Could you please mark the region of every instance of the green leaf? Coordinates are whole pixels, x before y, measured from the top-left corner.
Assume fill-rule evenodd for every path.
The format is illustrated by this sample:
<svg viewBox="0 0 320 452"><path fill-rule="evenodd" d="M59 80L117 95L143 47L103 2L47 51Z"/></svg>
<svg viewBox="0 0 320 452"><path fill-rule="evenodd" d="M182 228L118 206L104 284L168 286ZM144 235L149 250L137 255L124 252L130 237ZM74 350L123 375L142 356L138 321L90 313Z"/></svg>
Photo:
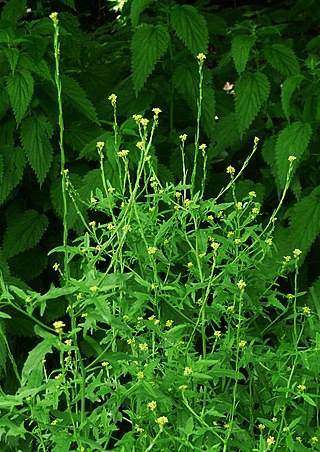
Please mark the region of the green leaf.
<svg viewBox="0 0 320 452"><path fill-rule="evenodd" d="M202 15L198 12L196 8L190 5L176 5L171 8L170 13L171 24L178 36L195 57L200 52L206 53L209 40L209 35L206 21Z"/></svg>
<svg viewBox="0 0 320 452"><path fill-rule="evenodd" d="M296 75L291 77L290 77L285 80L282 85L281 97L282 107L285 115L288 121L290 120L290 115L291 111L290 108L290 104L291 98L294 92L299 86L301 82L304 78L302 75Z"/></svg>
<svg viewBox="0 0 320 452"><path fill-rule="evenodd" d="M245 35L238 35L233 38L232 43L232 49L231 51L235 66L239 76L244 70L248 61L250 51L254 44L255 44L256 40L255 36Z"/></svg>
<svg viewBox="0 0 320 452"><path fill-rule="evenodd" d="M166 28L164 25L141 24L141 25L137 27L133 35L131 48L132 56L133 81L136 94L142 89L147 79L154 69L156 64L165 53L168 47L170 38Z"/></svg>
<svg viewBox="0 0 320 452"><path fill-rule="evenodd" d="M21 385L23 386L27 383L28 379L32 372L37 369L42 368L44 358L48 353L52 353L52 348L53 344L51 340L44 340L37 345L34 349L30 351L28 357L25 362L22 371Z"/></svg>
<svg viewBox="0 0 320 452"><path fill-rule="evenodd" d="M13 189L18 185L22 178L25 165L26 165L26 159L23 151L21 147L15 147L7 146L2 149L3 154L4 168L2 180L0 184L0 205L3 204Z"/></svg>
<svg viewBox="0 0 320 452"><path fill-rule="evenodd" d="M288 157L293 154L297 159L294 163L294 169L292 174L294 174L297 164L306 150L312 134L312 129L310 124L298 121L287 126L280 132L276 143L275 150L277 173L277 179L280 189L284 188L286 181L289 164Z"/></svg>
<svg viewBox="0 0 320 452"><path fill-rule="evenodd" d="M78 111L89 119L94 122L98 122L97 114L92 102L88 100L86 92L84 90L76 80L70 77L64 75L61 77L62 89L62 98L68 102Z"/></svg>
<svg viewBox="0 0 320 452"><path fill-rule="evenodd" d="M132 0L130 12L130 17L132 24L133 27L136 27L138 25L140 14L144 11L146 7L148 7L151 2L152 4L152 0Z"/></svg>
<svg viewBox="0 0 320 452"><path fill-rule="evenodd" d="M260 72L248 73L241 76L235 86L235 108L237 117L238 129L241 135L249 127L261 108L263 103L267 100L270 90L270 84L266 75Z"/></svg>
<svg viewBox="0 0 320 452"><path fill-rule="evenodd" d="M9 95L10 100L15 116L17 123L19 124L26 112L31 101L33 95L34 85L34 80L29 70L21 69L13 74L9 74L7 81L7 88Z"/></svg>
<svg viewBox="0 0 320 452"><path fill-rule="evenodd" d="M16 48L13 47L3 48L4 53L6 56L8 60L10 67L11 71L14 72L19 58L19 50Z"/></svg>
<svg viewBox="0 0 320 452"><path fill-rule="evenodd" d="M1 19L5 20L9 22L17 22L20 18L24 16L26 11L26 0L9 0L5 5L2 10L1 17Z"/></svg>
<svg viewBox="0 0 320 452"><path fill-rule="evenodd" d="M3 246L3 250L6 256L9 257L13 256L21 252L29 249L35 246L41 239L48 226L48 219L44 214L40 214L34 210L29 210L22 213L16 213L11 215L8 219L7 228L4 235Z"/></svg>
<svg viewBox="0 0 320 452"><path fill-rule="evenodd" d="M300 71L300 67L298 59L295 54L293 50L283 44L277 43L270 46L265 46L263 50L264 55L266 59L270 66L279 72L286 77L298 74Z"/></svg>
<svg viewBox="0 0 320 452"><path fill-rule="evenodd" d="M23 121L21 129L21 141L32 169L35 171L38 181L42 184L50 167L53 156L53 150L50 141L53 133L53 129L51 124L45 116L41 115L42 116L31 116Z"/></svg>

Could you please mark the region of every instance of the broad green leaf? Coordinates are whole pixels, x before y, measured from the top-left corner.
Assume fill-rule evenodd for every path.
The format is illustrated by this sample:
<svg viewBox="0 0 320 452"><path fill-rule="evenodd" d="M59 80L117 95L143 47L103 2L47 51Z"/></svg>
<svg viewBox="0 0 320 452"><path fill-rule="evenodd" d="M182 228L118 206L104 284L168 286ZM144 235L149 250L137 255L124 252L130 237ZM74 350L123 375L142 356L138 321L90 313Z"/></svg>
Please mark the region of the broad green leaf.
<svg viewBox="0 0 320 452"><path fill-rule="evenodd" d="M94 122L98 122L97 114L95 109L91 101L87 98L87 94L84 90L76 80L70 77L64 75L61 77L62 87L62 97L65 101L70 103L74 108L89 119Z"/></svg>
<svg viewBox="0 0 320 452"><path fill-rule="evenodd" d="M233 38L232 43L232 56L237 71L239 75L244 71L249 58L249 54L251 49L256 41L255 36L249 35L238 35Z"/></svg>
<svg viewBox="0 0 320 452"><path fill-rule="evenodd" d="M198 12L196 8L190 5L175 5L170 10L171 25L179 37L195 57L199 52L206 53L208 45L209 37L208 29L206 21L202 15Z"/></svg>
<svg viewBox="0 0 320 452"><path fill-rule="evenodd" d="M38 181L42 184L50 167L53 156L53 151L50 140L53 133L53 129L47 118L43 115L39 116L32 115L23 121L21 129L21 141L32 169L35 171Z"/></svg>
<svg viewBox="0 0 320 452"><path fill-rule="evenodd" d="M288 78L283 82L282 86L281 97L282 107L285 115L288 121L290 120L290 113L291 115L290 104L291 98L294 92L299 86L301 82L304 78L302 75L296 75Z"/></svg>
<svg viewBox="0 0 320 452"><path fill-rule="evenodd" d="M149 4L152 3L152 0L132 0L130 12L130 17L132 24L133 27L136 27L138 24L140 15Z"/></svg>
<svg viewBox="0 0 320 452"><path fill-rule="evenodd" d="M2 20L5 20L11 22L17 22L21 17L25 15L26 9L26 0L9 0L5 5L2 10L1 17Z"/></svg>
<svg viewBox="0 0 320 452"><path fill-rule="evenodd" d="M154 69L156 64L165 53L168 47L170 38L167 30L164 25L160 25L142 24L135 29L131 46L132 58L133 82L136 95L142 89L147 79Z"/></svg>
<svg viewBox="0 0 320 452"><path fill-rule="evenodd" d="M13 74L9 74L7 81L7 88L9 95L10 100L15 116L17 123L19 124L26 112L31 101L33 95L34 85L34 80L29 70L21 69Z"/></svg>
<svg viewBox="0 0 320 452"><path fill-rule="evenodd" d="M263 50L264 55L267 61L271 67L278 71L287 78L300 72L300 67L298 59L295 54L293 50L283 44L277 43L270 46L265 46Z"/></svg>
<svg viewBox="0 0 320 452"><path fill-rule="evenodd" d="M6 56L8 60L10 67L11 70L14 74L19 57L19 50L16 48L13 47L3 48L4 53Z"/></svg>
<svg viewBox="0 0 320 452"><path fill-rule="evenodd" d="M32 371L37 369L42 368L44 358L48 353L52 353L52 349L53 343L49 340L44 340L37 345L34 349L30 351L28 357L25 362L22 371L21 386L25 385Z"/></svg>
<svg viewBox="0 0 320 452"><path fill-rule="evenodd" d="M280 132L276 143L275 150L277 173L277 179L281 190L285 186L289 165L288 157L292 155L298 159L294 163L294 170L292 174L294 174L297 164L306 150L312 135L312 129L310 124L298 121L287 126Z"/></svg>
<svg viewBox="0 0 320 452"><path fill-rule="evenodd" d="M266 75L260 72L253 73L248 73L241 76L235 86L235 107L237 118L238 129L241 135L249 127L261 108L263 104L268 98L270 90L270 84Z"/></svg>
<svg viewBox="0 0 320 452"><path fill-rule="evenodd" d="M3 242L3 249L6 256L9 257L13 256L21 252L29 249L35 246L41 239L48 226L48 219L44 214L40 214L34 210L29 210L22 213L16 213L10 216L9 216Z"/></svg>
<svg viewBox="0 0 320 452"><path fill-rule="evenodd" d="M4 154L2 155L4 164L3 176L0 185L0 205L4 203L8 196L14 188L18 185L22 178L26 161L25 155L21 147L14 148L10 146L6 146L8 147L3 147L2 151Z"/></svg>

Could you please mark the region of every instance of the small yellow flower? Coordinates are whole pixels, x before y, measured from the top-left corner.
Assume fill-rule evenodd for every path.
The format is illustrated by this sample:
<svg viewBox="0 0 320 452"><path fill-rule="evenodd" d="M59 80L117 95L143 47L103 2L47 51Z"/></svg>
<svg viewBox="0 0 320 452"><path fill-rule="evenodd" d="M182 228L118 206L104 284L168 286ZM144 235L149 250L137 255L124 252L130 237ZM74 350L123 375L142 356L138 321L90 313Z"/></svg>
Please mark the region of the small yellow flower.
<svg viewBox="0 0 320 452"><path fill-rule="evenodd" d="M238 288L241 290L242 290L248 285L241 279L240 279L237 284Z"/></svg>
<svg viewBox="0 0 320 452"><path fill-rule="evenodd" d="M155 254L157 250L157 248L155 247L148 247L148 254L151 255Z"/></svg>
<svg viewBox="0 0 320 452"><path fill-rule="evenodd" d="M153 322L155 326L159 325L160 321L159 319L155 319L157 320L153 320L155 321Z"/></svg>
<svg viewBox="0 0 320 452"><path fill-rule="evenodd" d="M249 194L250 197L255 198L257 196L255 191L250 191Z"/></svg>
<svg viewBox="0 0 320 452"><path fill-rule="evenodd" d="M239 201L238 203L237 201L236 207L238 210L242 210L243 206L243 203Z"/></svg>
<svg viewBox="0 0 320 452"><path fill-rule="evenodd" d="M143 433L144 432L144 428L140 427L137 423L135 426L135 431L139 433Z"/></svg>
<svg viewBox="0 0 320 452"><path fill-rule="evenodd" d="M129 338L128 340L127 338L127 342L130 346L131 345L135 344L135 338Z"/></svg>
<svg viewBox="0 0 320 452"><path fill-rule="evenodd" d="M261 430L261 431L265 429L266 426L264 424L260 423L258 426L259 430Z"/></svg>
<svg viewBox="0 0 320 452"><path fill-rule="evenodd" d="M151 321L155 319L155 315L151 315L153 316L148 317L148 321L149 320Z"/></svg>
<svg viewBox="0 0 320 452"><path fill-rule="evenodd" d="M228 231L227 236L229 239L233 234L234 236L234 232L232 231Z"/></svg>
<svg viewBox="0 0 320 452"><path fill-rule="evenodd" d="M56 425L58 422L57 418L56 420L55 418L51 423L51 425Z"/></svg>
<svg viewBox="0 0 320 452"><path fill-rule="evenodd" d="M302 443L302 438L299 436L298 435L295 439L297 440L295 441Z"/></svg>
<svg viewBox="0 0 320 452"><path fill-rule="evenodd" d="M131 226L130 225L126 225L121 229L125 232L123 233L131 232L132 230Z"/></svg>
<svg viewBox="0 0 320 452"><path fill-rule="evenodd" d="M152 111L154 112L156 119L161 112L162 114L162 110L159 108L153 108Z"/></svg>
<svg viewBox="0 0 320 452"><path fill-rule="evenodd" d="M137 373L137 377L139 381L140 380L144 378L145 376L143 372L141 371Z"/></svg>
<svg viewBox="0 0 320 452"><path fill-rule="evenodd" d="M53 266L53 268L56 272L57 270L58 272L60 265L59 263L55 263Z"/></svg>
<svg viewBox="0 0 320 452"><path fill-rule="evenodd" d="M207 147L207 145L203 143L203 144L200 145L199 148L202 152L203 157L205 155L205 151Z"/></svg>
<svg viewBox="0 0 320 452"><path fill-rule="evenodd" d="M202 306L203 303L202 298L199 298L196 302L197 305Z"/></svg>
<svg viewBox="0 0 320 452"><path fill-rule="evenodd" d="M209 221L213 221L214 219L213 215L208 215L207 218Z"/></svg>
<svg viewBox="0 0 320 452"><path fill-rule="evenodd" d="M71 339L67 339L64 341L67 346L72 346L73 340Z"/></svg>
<svg viewBox="0 0 320 452"><path fill-rule="evenodd" d="M142 115L138 114L135 114L131 117L138 123L140 123L141 118L142 120Z"/></svg>
<svg viewBox="0 0 320 452"><path fill-rule="evenodd" d="M185 199L184 202L185 206L187 207L191 204L191 200L189 199Z"/></svg>
<svg viewBox="0 0 320 452"><path fill-rule="evenodd" d="M180 385L179 388L179 390L183 390L182 391L188 388L187 387L186 385L185 385Z"/></svg>
<svg viewBox="0 0 320 452"><path fill-rule="evenodd" d="M235 306L233 305L227 307L227 311L231 312L234 311Z"/></svg>
<svg viewBox="0 0 320 452"><path fill-rule="evenodd" d="M127 315L123 315L123 319L125 320L129 320L129 316Z"/></svg>
<svg viewBox="0 0 320 452"><path fill-rule="evenodd" d="M165 424L168 423L168 418L166 416L162 416L158 418L154 421L159 425L160 430L162 431Z"/></svg>
<svg viewBox="0 0 320 452"><path fill-rule="evenodd" d="M308 316L312 315L311 314L311 310L308 306L304 306L303 309L303 313L307 315Z"/></svg>
<svg viewBox="0 0 320 452"><path fill-rule="evenodd" d="M301 253L302 255L302 251L299 249L295 249L293 252L294 257L297 258Z"/></svg>
<svg viewBox="0 0 320 452"><path fill-rule="evenodd" d="M174 322L173 320L167 320L165 325L167 326L165 327L171 328Z"/></svg>
<svg viewBox="0 0 320 452"><path fill-rule="evenodd" d="M301 391L302 391L306 390L306 386L303 384L301 384L296 387Z"/></svg>
<svg viewBox="0 0 320 452"><path fill-rule="evenodd" d="M179 137L182 142L185 142L187 138L187 134L183 134L179 136Z"/></svg>
<svg viewBox="0 0 320 452"><path fill-rule="evenodd" d="M237 245L241 244L241 239L238 238L234 240L234 243Z"/></svg>
<svg viewBox="0 0 320 452"><path fill-rule="evenodd" d="M267 238L265 241L266 244L270 246L271 246L273 242L271 238Z"/></svg>
<svg viewBox="0 0 320 452"><path fill-rule="evenodd" d="M317 436L313 436L311 439L312 442L315 443L319 441Z"/></svg>
<svg viewBox="0 0 320 452"><path fill-rule="evenodd" d="M108 367L109 366L109 362L105 361L101 363L102 367Z"/></svg>
<svg viewBox="0 0 320 452"><path fill-rule="evenodd" d="M235 168L233 166L229 165L226 170L227 173L233 175L235 172Z"/></svg>
<svg viewBox="0 0 320 452"><path fill-rule="evenodd" d="M254 144L257 145L260 140L260 138L256 136L254 138Z"/></svg>
<svg viewBox="0 0 320 452"><path fill-rule="evenodd" d="M157 403L156 401L152 401L147 404L148 408L152 411L157 407Z"/></svg>
<svg viewBox="0 0 320 452"><path fill-rule="evenodd" d="M220 246L220 244L216 242L212 242L210 246L212 247L214 251L217 251Z"/></svg>
<svg viewBox="0 0 320 452"><path fill-rule="evenodd" d="M287 297L289 300L294 299L294 295L290 293L286 295L288 296Z"/></svg>
<svg viewBox="0 0 320 452"><path fill-rule="evenodd" d="M255 216L256 215L259 213L259 209L257 207L253 207L255 208L252 208L252 212Z"/></svg>
<svg viewBox="0 0 320 452"><path fill-rule="evenodd" d="M274 444L275 444L275 438L273 436L269 436L267 439L267 445L270 446Z"/></svg>
<svg viewBox="0 0 320 452"><path fill-rule="evenodd" d="M192 262L188 262L188 265L187 263L188 268L189 268L193 267L193 263Z"/></svg>
<svg viewBox="0 0 320 452"><path fill-rule="evenodd" d="M205 54L201 53L200 52L197 56L197 59L201 62L203 62L206 58Z"/></svg>
<svg viewBox="0 0 320 452"><path fill-rule="evenodd" d="M105 145L105 142L100 141L96 143L96 146L99 153L101 153Z"/></svg>
<svg viewBox="0 0 320 452"><path fill-rule="evenodd" d="M147 118L141 118L140 123L141 123L143 127L146 127L149 121Z"/></svg>
<svg viewBox="0 0 320 452"><path fill-rule="evenodd" d="M107 229L110 231L111 231L115 229L115 227L112 223L108 223L107 225Z"/></svg>
<svg viewBox="0 0 320 452"><path fill-rule="evenodd" d="M278 418L274 417L270 420L274 423L278 422L277 421L277 419Z"/></svg>
<svg viewBox="0 0 320 452"><path fill-rule="evenodd" d="M136 143L136 147L140 150L143 151L144 149L144 143L140 141Z"/></svg>
<svg viewBox="0 0 320 452"><path fill-rule="evenodd" d="M82 313L81 316L82 318L86 318L88 315L88 313Z"/></svg>
<svg viewBox="0 0 320 452"><path fill-rule="evenodd" d="M94 293L97 292L98 288L98 286L91 286L90 289L90 291Z"/></svg>
<svg viewBox="0 0 320 452"><path fill-rule="evenodd" d="M230 426L230 424L226 423L222 426L226 429L228 429Z"/></svg>
<svg viewBox="0 0 320 452"><path fill-rule="evenodd" d="M108 98L108 100L112 101L111 102L111 105L114 107L116 105L117 97L115 94L111 94Z"/></svg>
<svg viewBox="0 0 320 452"><path fill-rule="evenodd" d="M61 378L63 376L62 373L58 373L60 374L57 374L54 378L57 380Z"/></svg>
<svg viewBox="0 0 320 452"><path fill-rule="evenodd" d="M59 334L63 333L63 328L66 326L64 322L62 321L55 321L53 324L53 326L55 330L55 332Z"/></svg>
<svg viewBox="0 0 320 452"><path fill-rule="evenodd" d="M217 330L215 330L214 333L214 337L219 338L221 337L221 331Z"/></svg>
<svg viewBox="0 0 320 452"><path fill-rule="evenodd" d="M217 218L221 218L223 215L223 211L219 211L217 215Z"/></svg>
<svg viewBox="0 0 320 452"><path fill-rule="evenodd" d="M92 204L96 204L97 202L97 200L93 197L91 197L90 201Z"/></svg>
<svg viewBox="0 0 320 452"><path fill-rule="evenodd" d="M184 375L187 376L191 375L193 371L192 372L192 368L188 367L185 367L184 371Z"/></svg>
<svg viewBox="0 0 320 452"><path fill-rule="evenodd" d="M95 228L96 224L96 222L95 221L91 221L90 223L89 221L89 226L92 226L90 227Z"/></svg>
<svg viewBox="0 0 320 452"><path fill-rule="evenodd" d="M239 343L239 347L242 348L244 348L247 343L247 341L243 340L242 339Z"/></svg>
<svg viewBox="0 0 320 452"><path fill-rule="evenodd" d="M288 161L291 163L296 160L296 156L291 155L288 157Z"/></svg>
<svg viewBox="0 0 320 452"><path fill-rule="evenodd" d="M286 427L283 427L282 431L283 429L283 432L285 432L289 431L289 427L288 426L284 426Z"/></svg>
<svg viewBox="0 0 320 452"><path fill-rule="evenodd" d="M120 158L124 158L123 159L127 157L130 152L129 150L120 150L122 151L118 151L117 154Z"/></svg>
<svg viewBox="0 0 320 452"><path fill-rule="evenodd" d="M55 28L57 28L59 20L58 19L58 13L56 12L54 12L50 14L49 17L53 22Z"/></svg>
<svg viewBox="0 0 320 452"><path fill-rule="evenodd" d="M203 258L205 255L205 253L199 253L198 257L199 255L199 258Z"/></svg>
<svg viewBox="0 0 320 452"><path fill-rule="evenodd" d="M178 191L175 192L175 197L178 198L180 198L182 195L182 193Z"/></svg>
<svg viewBox="0 0 320 452"><path fill-rule="evenodd" d="M141 351L145 351L149 348L148 347L147 343L141 343L143 344L139 344L139 348Z"/></svg>
<svg viewBox="0 0 320 452"><path fill-rule="evenodd" d="M290 261L291 260L291 256L284 256L284 262L286 263Z"/></svg>

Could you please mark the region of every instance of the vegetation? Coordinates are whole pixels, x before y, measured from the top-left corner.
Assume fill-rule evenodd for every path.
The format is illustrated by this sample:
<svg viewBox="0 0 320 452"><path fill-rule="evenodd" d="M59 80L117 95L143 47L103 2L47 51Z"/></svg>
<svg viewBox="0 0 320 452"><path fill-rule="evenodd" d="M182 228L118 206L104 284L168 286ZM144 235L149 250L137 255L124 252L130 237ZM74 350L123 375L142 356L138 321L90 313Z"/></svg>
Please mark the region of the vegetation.
<svg viewBox="0 0 320 452"><path fill-rule="evenodd" d="M8 0L2 8L0 23L1 68L0 89L0 230L3 237L0 259L0 443L2 451L189 451L303 451L320 449L319 400L319 234L320 224L317 137L320 116L318 11L315 2L277 2L276 7L211 6L203 0L190 5L179 1L128 0L118 12L113 1L100 4L95 17L80 1L40 2L29 8L25 0Z"/></svg>

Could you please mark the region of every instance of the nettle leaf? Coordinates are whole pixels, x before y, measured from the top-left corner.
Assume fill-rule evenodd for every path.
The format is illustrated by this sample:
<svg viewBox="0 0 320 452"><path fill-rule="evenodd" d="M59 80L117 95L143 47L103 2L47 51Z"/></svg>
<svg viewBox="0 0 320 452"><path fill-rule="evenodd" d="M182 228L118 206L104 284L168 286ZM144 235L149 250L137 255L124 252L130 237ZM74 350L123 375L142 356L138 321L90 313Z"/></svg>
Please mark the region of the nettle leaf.
<svg viewBox="0 0 320 452"><path fill-rule="evenodd" d="M74 108L89 119L94 122L98 122L97 114L95 109L91 101L87 98L87 94L84 90L76 80L70 77L64 75L61 77L62 89L62 95L63 99L70 103Z"/></svg>
<svg viewBox="0 0 320 452"><path fill-rule="evenodd" d="M136 28L133 35L131 48L132 56L132 66L134 87L136 94L142 89L147 79L154 69L158 61L165 53L168 47L170 39L167 29L164 25L142 24Z"/></svg>
<svg viewBox="0 0 320 452"><path fill-rule="evenodd" d="M270 92L270 84L266 75L260 72L256 72L254 73L249 73L243 74L235 85L235 108L237 117L238 129L241 135L251 124L257 114L268 97Z"/></svg>
<svg viewBox="0 0 320 452"><path fill-rule="evenodd" d="M34 80L29 70L21 69L13 74L9 74L7 81L7 88L9 95L10 100L18 125L23 118L27 110L32 98L34 89Z"/></svg>
<svg viewBox="0 0 320 452"><path fill-rule="evenodd" d="M283 75L287 77L298 74L300 71L300 67L298 59L293 50L283 44L277 43L270 46L265 46L263 50L264 55L267 61L271 67L278 71Z"/></svg>
<svg viewBox="0 0 320 452"><path fill-rule="evenodd" d="M190 5L175 5L170 10L171 24L178 36L195 57L200 52L206 53L207 47L208 47L209 37L208 29L206 21L196 8Z"/></svg>
<svg viewBox="0 0 320 452"><path fill-rule="evenodd" d="M307 147L312 135L312 128L309 124L298 121L287 126L280 132L276 143L275 150L277 173L277 179L280 189L284 188L286 181L289 165L288 157L291 155L295 156L298 160L294 164L294 170L297 166L297 164L301 158Z"/></svg>
<svg viewBox="0 0 320 452"><path fill-rule="evenodd" d="M1 17L1 19L10 22L17 22L20 18L24 16L26 11L26 0L9 0L5 5L2 10Z"/></svg>
<svg viewBox="0 0 320 452"><path fill-rule="evenodd" d="M53 156L53 150L50 142L53 132L53 128L51 124L45 116L42 115L37 117L31 116L23 121L21 129L21 141L31 166L35 172L40 184L42 184L50 167Z"/></svg>
<svg viewBox="0 0 320 452"><path fill-rule="evenodd" d="M9 48L4 48L3 51L7 58L10 66L11 71L14 72L16 68L17 63L19 58L19 51L17 48L11 47L7 47Z"/></svg>
<svg viewBox="0 0 320 452"><path fill-rule="evenodd" d="M3 204L13 189L18 185L22 178L25 165L26 165L26 160L24 152L21 147L14 147L9 146L2 150L3 154L2 153L4 164L3 176L0 185L0 205Z"/></svg>
<svg viewBox="0 0 320 452"><path fill-rule="evenodd" d="M231 51L233 60L234 60L235 67L239 75L244 71L249 58L249 54L251 49L256 41L255 36L243 35L238 35L233 38L232 43L232 49Z"/></svg>
<svg viewBox="0 0 320 452"><path fill-rule="evenodd" d="M11 257L21 252L28 250L38 244L48 226L48 219L44 214L40 214L34 210L29 210L22 213L16 213L9 216L7 223L7 228L4 235L3 246L3 250L6 257Z"/></svg>
<svg viewBox="0 0 320 452"><path fill-rule="evenodd" d="M304 78L302 75L297 75L290 77L285 80L282 85L281 97L282 107L285 115L288 121L290 120L290 113L291 115L290 104L291 98L294 92L299 86L301 82Z"/></svg>
<svg viewBox="0 0 320 452"><path fill-rule="evenodd" d="M140 15L151 2L152 4L152 0L132 0L130 12L130 17L133 27L136 27L138 24Z"/></svg>

